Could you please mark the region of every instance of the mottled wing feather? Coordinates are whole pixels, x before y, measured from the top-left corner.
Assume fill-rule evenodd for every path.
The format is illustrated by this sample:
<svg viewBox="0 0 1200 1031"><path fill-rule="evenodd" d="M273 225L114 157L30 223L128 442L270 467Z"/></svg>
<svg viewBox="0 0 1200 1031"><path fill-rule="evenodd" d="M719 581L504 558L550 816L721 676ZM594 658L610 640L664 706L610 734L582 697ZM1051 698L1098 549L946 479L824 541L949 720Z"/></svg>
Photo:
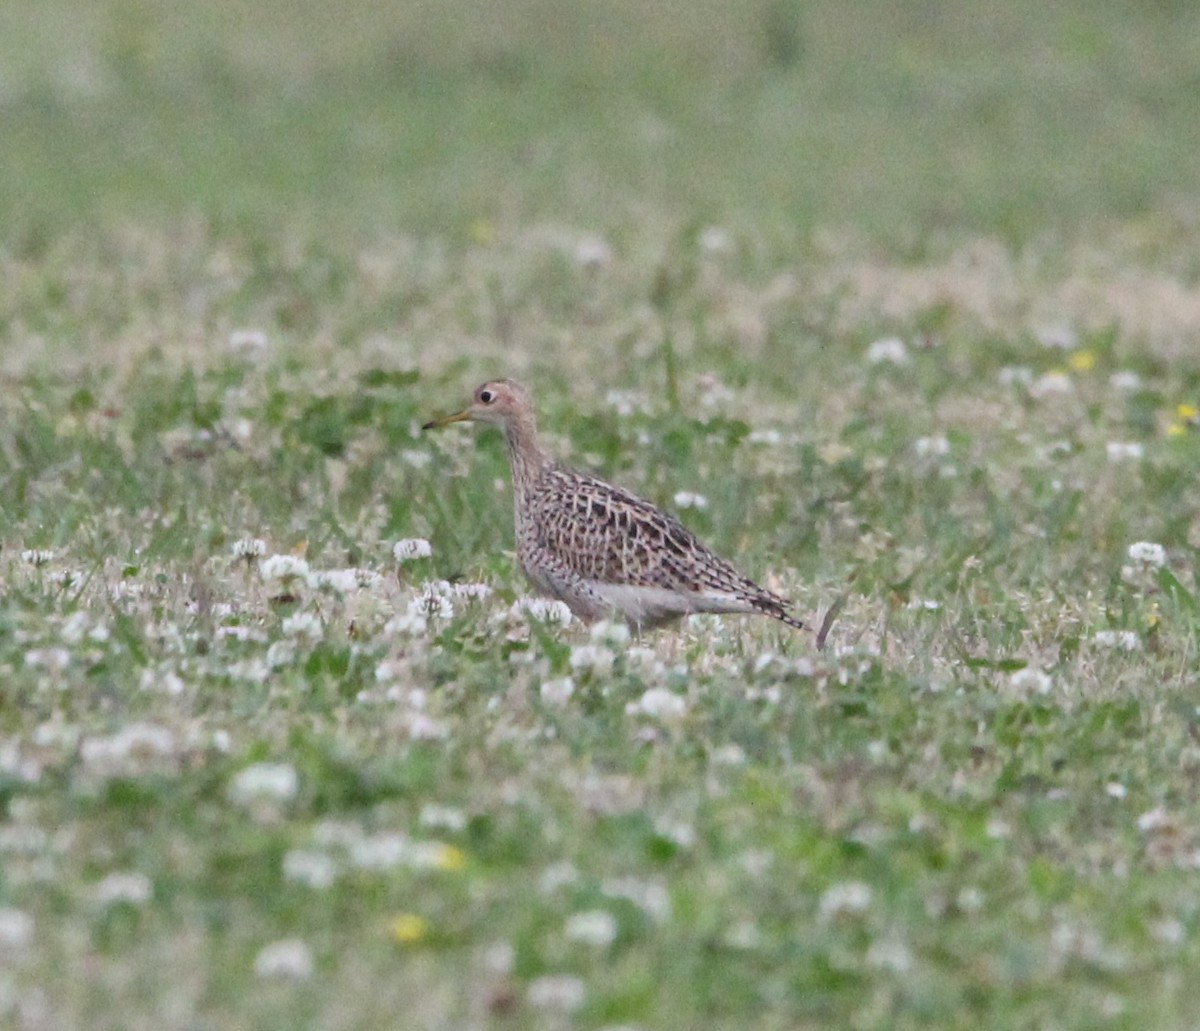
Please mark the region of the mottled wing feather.
<svg viewBox="0 0 1200 1031"><path fill-rule="evenodd" d="M662 588L683 592L721 592L744 598L752 607L790 623L796 623L788 614L786 600L758 586L713 552L673 516L628 491L591 476L556 468L546 471L533 492L537 546L544 554L543 561L557 569L559 577L566 572L584 581Z"/></svg>

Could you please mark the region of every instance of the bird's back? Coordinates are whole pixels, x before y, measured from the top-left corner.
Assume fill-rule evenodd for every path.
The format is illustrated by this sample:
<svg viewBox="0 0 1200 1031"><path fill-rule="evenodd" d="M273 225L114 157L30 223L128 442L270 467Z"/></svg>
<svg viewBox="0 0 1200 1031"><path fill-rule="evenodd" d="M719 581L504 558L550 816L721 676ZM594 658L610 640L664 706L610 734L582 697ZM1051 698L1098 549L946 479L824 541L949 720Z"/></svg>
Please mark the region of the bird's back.
<svg viewBox="0 0 1200 1031"><path fill-rule="evenodd" d="M690 612L760 612L797 627L803 625L788 614L786 600L758 586L709 549L675 517L626 490L591 475L550 465L518 495L518 549L522 564L535 584L560 596L586 614L606 608L619 610L632 622L648 626Z"/></svg>

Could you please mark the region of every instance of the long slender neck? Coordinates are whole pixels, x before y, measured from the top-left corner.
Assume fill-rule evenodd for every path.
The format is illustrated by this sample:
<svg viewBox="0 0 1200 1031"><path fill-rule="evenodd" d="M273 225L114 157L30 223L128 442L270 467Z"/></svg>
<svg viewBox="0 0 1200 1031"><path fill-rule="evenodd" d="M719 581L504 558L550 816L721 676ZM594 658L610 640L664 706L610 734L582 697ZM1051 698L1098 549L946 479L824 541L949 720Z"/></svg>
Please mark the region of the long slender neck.
<svg viewBox="0 0 1200 1031"><path fill-rule="evenodd" d="M503 430L508 446L515 494L520 495L535 482L543 470L551 463L551 459L541 449L538 443L535 418L531 412L519 412L504 424Z"/></svg>

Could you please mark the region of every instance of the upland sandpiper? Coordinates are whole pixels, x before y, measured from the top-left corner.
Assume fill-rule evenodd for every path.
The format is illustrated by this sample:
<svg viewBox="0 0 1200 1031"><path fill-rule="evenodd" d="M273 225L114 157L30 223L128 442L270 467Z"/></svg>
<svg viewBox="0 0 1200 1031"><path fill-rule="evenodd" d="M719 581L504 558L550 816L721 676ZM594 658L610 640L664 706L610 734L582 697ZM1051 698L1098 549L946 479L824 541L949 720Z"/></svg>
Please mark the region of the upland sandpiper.
<svg viewBox="0 0 1200 1031"><path fill-rule="evenodd" d="M539 446L531 394L518 382L504 378L483 383L475 392L470 406L459 413L425 423L426 430L462 421L490 423L501 427L508 445L513 483L517 553L522 570L540 592L563 601L577 617L589 622L619 613L638 632L691 613L737 613L766 615L799 630L806 626L789 612L788 600L757 585L705 546L679 520L644 499L594 476L562 467Z"/></svg>

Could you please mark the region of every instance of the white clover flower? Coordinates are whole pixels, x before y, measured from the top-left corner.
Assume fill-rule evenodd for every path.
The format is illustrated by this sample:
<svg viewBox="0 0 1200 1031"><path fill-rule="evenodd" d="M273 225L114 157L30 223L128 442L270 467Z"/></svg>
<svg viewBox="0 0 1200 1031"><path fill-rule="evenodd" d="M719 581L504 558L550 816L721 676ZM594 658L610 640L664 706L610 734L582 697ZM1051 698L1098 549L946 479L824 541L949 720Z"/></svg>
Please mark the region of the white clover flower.
<svg viewBox="0 0 1200 1031"><path fill-rule="evenodd" d="M286 637L303 638L311 642L320 641L324 634L324 626L319 616L310 612L296 612L284 618L281 625L282 632Z"/></svg>
<svg viewBox="0 0 1200 1031"><path fill-rule="evenodd" d="M241 642L264 643L266 638L262 632L252 627L238 624L238 625L219 626L216 630L217 637L221 639L229 639Z"/></svg>
<svg viewBox="0 0 1200 1031"><path fill-rule="evenodd" d="M409 852L406 862L409 867L419 870L459 870L465 865L466 859L465 854L455 846L439 841L415 841L410 844Z"/></svg>
<svg viewBox="0 0 1200 1031"><path fill-rule="evenodd" d="M893 939L885 939L872 942L865 956L866 965L871 968L890 972L896 974L905 974L909 972L913 963L912 954L904 943Z"/></svg>
<svg viewBox="0 0 1200 1031"><path fill-rule="evenodd" d="M377 871L385 871L409 864L410 850L410 841L405 835L398 833L379 833L348 842L348 857L351 864L359 868Z"/></svg>
<svg viewBox="0 0 1200 1031"><path fill-rule="evenodd" d="M699 249L709 255L721 255L731 253L734 249L734 241L728 230L718 226L709 226L702 230L698 238Z"/></svg>
<svg viewBox="0 0 1200 1031"><path fill-rule="evenodd" d="M1054 371L1046 373L1029 384L1029 395L1037 400L1055 400L1071 395L1075 389L1074 383L1066 373Z"/></svg>
<svg viewBox="0 0 1200 1031"><path fill-rule="evenodd" d="M284 878L318 890L329 888L335 882L337 871L333 859L325 852L313 850L292 849L284 854L282 865Z"/></svg>
<svg viewBox="0 0 1200 1031"><path fill-rule="evenodd" d="M640 715L662 720L678 719L686 714L688 706L686 698L665 688L656 687L646 690L636 702L627 703L625 709L626 715Z"/></svg>
<svg viewBox="0 0 1200 1031"><path fill-rule="evenodd" d="M1008 679L1008 684L1013 691L1022 695L1036 694L1043 695L1048 694L1052 687L1052 681L1049 675L1042 671L1033 667L1026 667L1012 673Z"/></svg>
<svg viewBox="0 0 1200 1031"><path fill-rule="evenodd" d="M1136 461L1142 459L1144 454L1144 449L1142 444L1138 442L1127 442L1111 441L1106 443L1106 455L1109 462L1116 463L1128 461Z"/></svg>
<svg viewBox="0 0 1200 1031"><path fill-rule="evenodd" d="M600 890L603 895L613 899L622 899L631 903L646 913L655 923L662 924L671 916L670 895L664 883L657 879L644 879L633 877L621 877L606 880L601 883Z"/></svg>
<svg viewBox="0 0 1200 1031"><path fill-rule="evenodd" d="M704 510L709 507L709 500L703 495L689 491L680 491L675 493L673 499L675 506L681 509L691 509Z"/></svg>
<svg viewBox="0 0 1200 1031"><path fill-rule="evenodd" d="M310 949L304 941L299 939L284 939L270 944L261 949L254 961L254 973L261 979L277 979L299 981L307 980L312 974L314 965Z"/></svg>
<svg viewBox="0 0 1200 1031"><path fill-rule="evenodd" d="M64 752L68 751L73 752L77 746L80 735L80 729L73 724L65 724L61 722L61 716L56 716L49 721L40 723L32 730L31 741L37 748L54 748Z"/></svg>
<svg viewBox="0 0 1200 1031"><path fill-rule="evenodd" d="M575 260L582 267L589 270L595 270L611 264L613 257L612 247L602 238L593 236L584 238L578 242L575 251Z"/></svg>
<svg viewBox="0 0 1200 1031"><path fill-rule="evenodd" d="M420 470L425 468L432 462L432 453L425 451L421 451L410 449L400 451L400 457L401 461L413 468Z"/></svg>
<svg viewBox="0 0 1200 1031"><path fill-rule="evenodd" d="M375 666L374 676L377 683L384 684L393 682L401 678L408 667L403 663L389 658L381 661Z"/></svg>
<svg viewBox="0 0 1200 1031"><path fill-rule="evenodd" d="M86 738L80 746L80 757L86 765L107 766L121 766L131 760L158 758L175 755L176 749L176 737L170 729L156 724L136 723L127 726L111 736Z"/></svg>
<svg viewBox="0 0 1200 1031"><path fill-rule="evenodd" d="M232 553L235 558L248 561L260 558L266 555L267 544L262 538L247 537L236 540L232 546Z"/></svg>
<svg viewBox="0 0 1200 1031"><path fill-rule="evenodd" d="M1144 566L1157 568L1163 566L1166 561L1166 553L1162 545L1152 542L1141 541L1131 544L1128 550L1129 559Z"/></svg>
<svg viewBox="0 0 1200 1031"><path fill-rule="evenodd" d="M615 410L617 415L621 417L629 417L636 413L645 412L648 408L641 392L625 390L609 390L605 396L606 403Z"/></svg>
<svg viewBox="0 0 1200 1031"><path fill-rule="evenodd" d="M542 701L547 704L560 706L566 704L575 692L575 682L570 676L544 682L540 685L539 694Z"/></svg>
<svg viewBox="0 0 1200 1031"><path fill-rule="evenodd" d="M140 872L115 872L106 876L93 890L93 898L99 906L106 906L119 904L140 905L150 902L153 892L153 884L148 876Z"/></svg>
<svg viewBox="0 0 1200 1031"><path fill-rule="evenodd" d="M625 654L626 663L630 669L638 672L647 679L652 680L662 677L665 673L665 666L654 649L639 644L628 649Z"/></svg>
<svg viewBox="0 0 1200 1031"><path fill-rule="evenodd" d="M516 957L516 951L510 943L503 941L496 941L487 946L483 951L482 962L485 969L490 973L496 976L504 976L511 973L515 965Z"/></svg>
<svg viewBox="0 0 1200 1031"><path fill-rule="evenodd" d="M352 571L356 579L358 588L364 590L372 591L377 590L384 585L384 577L376 571L362 568L353 568Z"/></svg>
<svg viewBox="0 0 1200 1031"><path fill-rule="evenodd" d="M718 747L712 752L711 759L713 765L735 767L744 765L747 758L744 749L739 745L732 743Z"/></svg>
<svg viewBox="0 0 1200 1031"><path fill-rule="evenodd" d="M1112 781L1105 784L1105 792L1107 796L1119 800L1124 799L1127 795L1127 789L1125 785L1116 781Z"/></svg>
<svg viewBox="0 0 1200 1031"><path fill-rule="evenodd" d="M1109 385L1115 390L1126 392L1137 391L1142 385L1142 380L1139 374L1130 370L1120 370L1112 374L1109 379Z"/></svg>
<svg viewBox="0 0 1200 1031"><path fill-rule="evenodd" d="M409 735L413 740L436 741L446 740L450 735L450 729L446 724L420 712L414 712L409 715L407 722L407 728Z"/></svg>
<svg viewBox="0 0 1200 1031"><path fill-rule="evenodd" d="M998 840L1004 840L1011 837L1011 826L1004 820L995 816L985 823L985 834L989 839Z"/></svg>
<svg viewBox="0 0 1200 1031"><path fill-rule="evenodd" d="M385 623L383 630L385 635L420 636L425 634L428 628L428 624L424 611L418 608L414 610L415 603L410 603L409 608L405 613L394 616Z"/></svg>
<svg viewBox="0 0 1200 1031"><path fill-rule="evenodd" d="M1186 940L1187 932L1185 925L1175 918L1165 918L1148 924L1148 929L1152 937L1162 945L1171 946L1179 946Z"/></svg>
<svg viewBox="0 0 1200 1031"><path fill-rule="evenodd" d="M538 879L538 889L544 895L551 895L566 887L570 887L578 883L580 879L580 872L571 862L563 860L551 864L544 869Z"/></svg>
<svg viewBox="0 0 1200 1031"><path fill-rule="evenodd" d="M780 445L783 441L783 435L778 429L768 428L754 430L750 432L746 439L748 443L753 444L771 447Z"/></svg>
<svg viewBox="0 0 1200 1031"><path fill-rule="evenodd" d="M592 625L589 632L589 639L596 644L605 644L618 647L628 643L631 638L631 632L627 623L602 619Z"/></svg>
<svg viewBox="0 0 1200 1031"><path fill-rule="evenodd" d="M527 998L530 1005L536 1009L559 1011L563 1013L570 1013L579 1009L585 1001L586 993L584 982L578 977L571 975L544 975L530 982L527 989Z"/></svg>
<svg viewBox="0 0 1200 1031"><path fill-rule="evenodd" d="M10 779L19 781L25 784L35 784L40 780L43 772L42 764L30 756L22 754L23 750L17 738L0 739L0 774Z"/></svg>
<svg viewBox="0 0 1200 1031"><path fill-rule="evenodd" d="M695 829L691 824L660 818L655 820L654 825L655 833L664 840L670 842L681 849L691 849L696 845L697 837Z"/></svg>
<svg viewBox="0 0 1200 1031"><path fill-rule="evenodd" d="M372 571L350 567L341 569L314 571L309 574L308 585L315 590L327 590L340 595L350 594L361 588L373 588L382 583L382 577Z"/></svg>
<svg viewBox="0 0 1200 1031"><path fill-rule="evenodd" d="M265 660L268 666L273 669L279 669L289 665L295 661L296 655L296 646L294 641L290 639L281 639L271 643L266 653Z"/></svg>
<svg viewBox="0 0 1200 1031"><path fill-rule="evenodd" d="M955 901L958 909L965 913L971 914L980 912L984 907L986 899L982 890L974 886L969 886L963 888L958 894Z"/></svg>
<svg viewBox="0 0 1200 1031"><path fill-rule="evenodd" d="M914 451L918 457L944 457L950 453L951 447L949 440L943 436L924 436L917 438L914 442Z"/></svg>
<svg viewBox="0 0 1200 1031"><path fill-rule="evenodd" d="M21 560L26 563L39 567L45 565L53 560L55 556L55 551L47 549L23 549L20 554Z"/></svg>
<svg viewBox="0 0 1200 1031"><path fill-rule="evenodd" d="M454 594L452 586L445 580L425 581L421 586L418 595L409 603L408 610L411 615L421 614L427 618L451 619L456 615L453 602Z"/></svg>
<svg viewBox="0 0 1200 1031"><path fill-rule="evenodd" d="M226 670L231 678L257 684L265 684L271 673L271 668L264 658L256 657L231 663Z"/></svg>
<svg viewBox="0 0 1200 1031"><path fill-rule="evenodd" d="M25 665L32 668L40 668L59 673L67 669L71 661L71 652L62 646L38 649L31 649L25 652L24 657Z"/></svg>
<svg viewBox="0 0 1200 1031"><path fill-rule="evenodd" d="M229 338L229 346L231 350L236 351L249 352L266 350L268 343L267 334L261 330L244 328L232 331Z"/></svg>
<svg viewBox="0 0 1200 1031"><path fill-rule="evenodd" d="M576 913L569 917L564 927L564 937L569 941L576 942L600 949L607 948L615 941L618 929L617 922L613 915L605 910L595 909Z"/></svg>
<svg viewBox="0 0 1200 1031"><path fill-rule="evenodd" d="M60 630L60 635L63 641L68 644L76 644L83 640L91 624L90 616L84 610L78 610L66 619Z"/></svg>
<svg viewBox="0 0 1200 1031"><path fill-rule="evenodd" d="M174 697L183 694L186 684L174 669L165 668L148 668L143 670L139 678L139 690L159 693Z"/></svg>
<svg viewBox="0 0 1200 1031"><path fill-rule="evenodd" d="M852 881L832 885L823 894L818 907L818 917L823 922L828 922L842 915L854 915L863 913L870 907L872 900L872 891L869 885L861 882Z"/></svg>
<svg viewBox="0 0 1200 1031"><path fill-rule="evenodd" d="M707 408L716 408L731 401L735 396L734 391L720 379L716 373L711 371L703 373L697 377L696 385L700 392L701 403Z"/></svg>
<svg viewBox="0 0 1200 1031"><path fill-rule="evenodd" d="M762 935L757 925L751 920L739 920L728 928L723 937L723 941L728 947L740 950L749 951L758 948L762 942Z"/></svg>
<svg viewBox="0 0 1200 1031"><path fill-rule="evenodd" d="M357 842L363 840L364 834L362 827L357 823L327 819L315 824L312 828L311 837L314 844L324 848L349 848Z"/></svg>
<svg viewBox="0 0 1200 1031"><path fill-rule="evenodd" d="M405 562L418 559L431 557L432 553L430 542L423 538L413 538L398 540L393 546L393 556L397 562Z"/></svg>
<svg viewBox="0 0 1200 1031"><path fill-rule="evenodd" d="M1165 808L1160 806L1146 812L1139 816L1136 824L1139 831L1148 834L1164 831L1169 831L1174 828L1174 822Z"/></svg>
<svg viewBox="0 0 1200 1031"><path fill-rule="evenodd" d="M467 823L466 815L462 810L454 807L432 804L426 804L422 809L419 815L418 821L421 826L428 829L441 829L457 832L465 830Z"/></svg>
<svg viewBox="0 0 1200 1031"><path fill-rule="evenodd" d="M569 664L571 669L582 672L591 672L600 675L605 675L612 671L613 659L613 654L607 647L592 645L578 645L572 647L569 656Z"/></svg>
<svg viewBox="0 0 1200 1031"><path fill-rule="evenodd" d="M561 601L537 597L518 598L509 611L512 616L566 628L572 621L572 615L568 606Z"/></svg>
<svg viewBox="0 0 1200 1031"><path fill-rule="evenodd" d="M111 586L109 594L113 601L140 599L146 592L146 584L127 579L124 579Z"/></svg>
<svg viewBox="0 0 1200 1031"><path fill-rule="evenodd" d="M1140 638L1136 632L1127 630L1120 631L1114 630L1100 630L1095 633L1092 638L1093 643L1098 647L1129 652L1139 650L1141 643Z"/></svg>
<svg viewBox="0 0 1200 1031"><path fill-rule="evenodd" d="M1069 326L1062 324L1053 324L1035 328L1034 335L1040 345L1048 349L1063 350L1075 350L1078 344L1078 336L1075 330Z"/></svg>
<svg viewBox="0 0 1200 1031"><path fill-rule="evenodd" d="M1001 385L1008 386L1015 385L1028 386L1033 383L1034 375L1033 370L1027 366L1005 366L999 371L998 378Z"/></svg>
<svg viewBox="0 0 1200 1031"><path fill-rule="evenodd" d="M239 771L230 784L229 793L231 800L238 804L247 805L262 801L289 802L296 796L299 786L299 778L296 770L291 764L281 763L258 762Z"/></svg>
<svg viewBox="0 0 1200 1031"><path fill-rule="evenodd" d="M479 601L485 600L492 595L493 590L488 584L480 582L463 582L453 584L453 593L456 598Z"/></svg>
<svg viewBox="0 0 1200 1031"><path fill-rule="evenodd" d="M288 554L276 554L267 557L260 562L259 568L262 579L268 583L286 586L298 581L307 581L309 570L309 564L304 559Z"/></svg>
<svg viewBox="0 0 1200 1031"><path fill-rule="evenodd" d="M737 858L740 866L752 877L756 879L761 879L767 875L775 864L775 854L767 849L750 849L741 853Z"/></svg>
<svg viewBox="0 0 1200 1031"><path fill-rule="evenodd" d="M906 365L909 361L909 352L903 340L898 337L885 337L872 342L868 348L866 357L869 364L875 364L890 363L896 365Z"/></svg>
<svg viewBox="0 0 1200 1031"><path fill-rule="evenodd" d="M9 907L0 908L0 949L21 949L29 945L32 939L35 927L33 917L25 911Z"/></svg>

